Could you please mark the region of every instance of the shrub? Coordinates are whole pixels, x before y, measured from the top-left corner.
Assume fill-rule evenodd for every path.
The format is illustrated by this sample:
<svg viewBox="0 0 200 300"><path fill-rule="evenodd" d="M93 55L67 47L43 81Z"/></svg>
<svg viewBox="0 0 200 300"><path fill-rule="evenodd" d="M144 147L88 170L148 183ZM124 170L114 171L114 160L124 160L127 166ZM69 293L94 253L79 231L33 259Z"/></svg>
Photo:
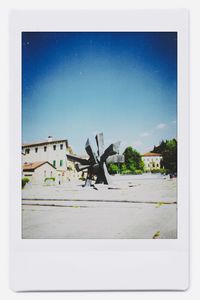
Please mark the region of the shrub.
<svg viewBox="0 0 200 300"><path fill-rule="evenodd" d="M151 172L153 174L159 173L163 174L167 174L167 170L163 168L159 169L152 169Z"/></svg>
<svg viewBox="0 0 200 300"><path fill-rule="evenodd" d="M163 168L161 170L160 168L160 173L163 174L168 174L168 173L167 169Z"/></svg>
<svg viewBox="0 0 200 300"><path fill-rule="evenodd" d="M83 176L79 177L80 180L85 181L87 179Z"/></svg>
<svg viewBox="0 0 200 300"><path fill-rule="evenodd" d="M45 183L48 179L49 180L55 181L55 177L47 177L44 179Z"/></svg>
<svg viewBox="0 0 200 300"><path fill-rule="evenodd" d="M27 183L31 180L30 179L26 177L22 178L22 187L23 189L26 184Z"/></svg>
<svg viewBox="0 0 200 300"><path fill-rule="evenodd" d="M119 173L119 166L118 168L117 164L111 163L108 165L108 172L111 174L115 174Z"/></svg>
<svg viewBox="0 0 200 300"><path fill-rule="evenodd" d="M121 174L126 175L133 174L133 172L132 171L127 169L123 169L121 172Z"/></svg>
<svg viewBox="0 0 200 300"><path fill-rule="evenodd" d="M137 175L141 175L143 173L142 170L135 170L135 174Z"/></svg>
<svg viewBox="0 0 200 300"><path fill-rule="evenodd" d="M121 174L125 175L129 175L133 174L138 175L143 174L143 172L144 171L140 170L135 169L137 170L133 169L133 170L123 168L123 170L121 170Z"/></svg>

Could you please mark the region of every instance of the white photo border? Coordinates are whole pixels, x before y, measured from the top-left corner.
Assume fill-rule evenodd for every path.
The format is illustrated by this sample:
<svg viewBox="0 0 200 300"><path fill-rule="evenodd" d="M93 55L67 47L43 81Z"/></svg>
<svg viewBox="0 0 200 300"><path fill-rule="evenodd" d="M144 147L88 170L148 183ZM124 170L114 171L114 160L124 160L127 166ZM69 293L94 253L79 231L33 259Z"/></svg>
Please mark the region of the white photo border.
<svg viewBox="0 0 200 300"><path fill-rule="evenodd" d="M10 272L11 288L16 291L67 290L184 290L188 288L189 282L189 82L188 10L136 10L133 11L12 11L10 18L10 149L10 233L11 268ZM138 239L22 239L21 228L21 93L21 34L25 31L142 31L177 32L178 42L177 120L178 138L178 176L177 201L178 205L177 216L177 239L158 239L154 240Z"/></svg>

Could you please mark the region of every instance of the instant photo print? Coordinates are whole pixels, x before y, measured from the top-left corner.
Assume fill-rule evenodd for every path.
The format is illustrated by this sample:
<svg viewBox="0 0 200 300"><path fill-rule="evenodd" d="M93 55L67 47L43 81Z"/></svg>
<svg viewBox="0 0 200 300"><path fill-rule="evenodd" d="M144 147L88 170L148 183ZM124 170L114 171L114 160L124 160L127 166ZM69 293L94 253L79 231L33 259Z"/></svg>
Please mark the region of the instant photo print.
<svg viewBox="0 0 200 300"><path fill-rule="evenodd" d="M10 19L10 39L11 165L10 215L11 229L10 249L11 253L11 288L16 291L129 290L186 290L189 284L189 163L188 156L189 139L188 38L188 12L184 10L140 10L136 11L66 11L60 12L36 11L12 12Z"/></svg>

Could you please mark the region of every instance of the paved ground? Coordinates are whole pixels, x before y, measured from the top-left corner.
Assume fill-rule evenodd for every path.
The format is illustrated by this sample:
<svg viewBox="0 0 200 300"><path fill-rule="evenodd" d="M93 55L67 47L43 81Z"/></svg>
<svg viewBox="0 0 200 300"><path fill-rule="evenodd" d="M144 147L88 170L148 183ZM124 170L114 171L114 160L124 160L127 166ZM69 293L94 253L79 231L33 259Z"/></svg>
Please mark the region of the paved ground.
<svg viewBox="0 0 200 300"><path fill-rule="evenodd" d="M23 200L22 201L22 226L23 238L112 238L128 238L143 239L162 238L172 239L177 237L176 228L177 213L176 194L176 179L171 179L155 175L141 175L136 176L113 176L113 184L110 188L102 185L97 186L98 190L91 188L82 188L82 182L78 181L59 186L27 186L22 193Z"/></svg>

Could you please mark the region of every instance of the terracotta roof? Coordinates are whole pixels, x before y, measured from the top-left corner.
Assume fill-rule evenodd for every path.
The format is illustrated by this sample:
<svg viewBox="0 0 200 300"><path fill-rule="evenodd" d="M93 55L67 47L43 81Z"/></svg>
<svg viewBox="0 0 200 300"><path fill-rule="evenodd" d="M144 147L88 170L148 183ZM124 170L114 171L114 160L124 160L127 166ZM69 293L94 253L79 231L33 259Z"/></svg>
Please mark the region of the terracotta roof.
<svg viewBox="0 0 200 300"><path fill-rule="evenodd" d="M158 153L153 153L149 152L147 153L146 153L142 155L143 157L150 156L150 157L155 156L162 156L162 155Z"/></svg>
<svg viewBox="0 0 200 300"><path fill-rule="evenodd" d="M26 163L23 164L23 171L33 171L44 164L47 163L53 167L55 169L56 169L52 164L47 161L39 161L41 162Z"/></svg>
<svg viewBox="0 0 200 300"><path fill-rule="evenodd" d="M22 144L22 148L34 146L44 145L49 144L53 144L63 142L65 142L68 148L68 140L66 139L56 139L58 140L53 140L49 141L47 140L38 142L26 143Z"/></svg>

